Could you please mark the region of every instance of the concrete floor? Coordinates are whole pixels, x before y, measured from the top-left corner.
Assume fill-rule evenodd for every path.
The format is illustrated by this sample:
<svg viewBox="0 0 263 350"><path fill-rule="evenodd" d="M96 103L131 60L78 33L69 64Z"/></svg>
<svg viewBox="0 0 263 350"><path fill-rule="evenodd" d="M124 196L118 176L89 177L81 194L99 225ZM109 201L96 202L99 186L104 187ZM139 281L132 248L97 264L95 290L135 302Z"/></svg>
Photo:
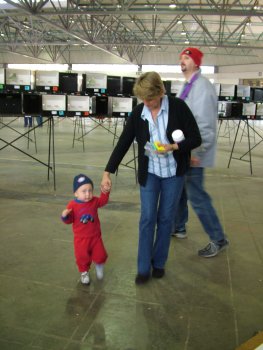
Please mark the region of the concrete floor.
<svg viewBox="0 0 263 350"><path fill-rule="evenodd" d="M262 143L252 151L253 176L250 175L248 163L232 159L231 168L227 168L233 137L233 122L223 124L220 130L217 167L208 171L206 184L230 241L229 249L214 258L206 259L197 256L197 250L206 246L208 239L195 215L191 210L188 228L189 238L185 240L172 239L165 277L160 280L152 280L144 286L135 286L139 209L139 193L133 170L121 166L114 183L109 204L100 211L104 241L109 255L103 281L97 281L92 268L90 286L81 286L74 260L71 227L60 222L60 215L66 204L72 197L72 179L77 173L84 172L94 180L96 194L98 194L102 173L112 147L113 135L99 126L85 137L85 152L79 140L72 149L73 123L69 118L55 124L56 192L53 188L53 176L47 182L47 168L10 146L1 150L0 155L0 313L0 350L85 350L89 349L118 350L233 350L263 328L263 211L262 207L263 181ZM37 155L33 142L29 142L29 149L25 137L13 143L17 147L47 163L48 140L47 127L36 129ZM240 156L247 151L246 133L238 136L235 154ZM6 127L0 129L0 138L10 142L18 133ZM11 124L13 128L23 133L23 118L19 118ZM253 124L262 136L263 121ZM88 123L86 127L87 132L94 124ZM257 134L251 144L260 140ZM131 151L124 160L132 159ZM113 126L104 121L103 126ZM6 145L0 141L0 147Z"/></svg>

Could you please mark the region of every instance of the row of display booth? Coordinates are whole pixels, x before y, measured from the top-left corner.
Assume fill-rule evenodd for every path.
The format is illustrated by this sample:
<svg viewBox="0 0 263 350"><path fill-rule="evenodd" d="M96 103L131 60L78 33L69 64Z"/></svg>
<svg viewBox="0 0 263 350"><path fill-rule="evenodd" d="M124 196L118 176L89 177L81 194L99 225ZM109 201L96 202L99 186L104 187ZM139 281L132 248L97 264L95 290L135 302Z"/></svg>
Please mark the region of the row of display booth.
<svg viewBox="0 0 263 350"><path fill-rule="evenodd" d="M20 115L22 114L34 116L35 115L64 117L97 115L102 117L105 116L124 118L128 117L134 107L137 105L138 101L136 97L110 96L101 95L93 96L77 94L50 94L31 92L33 93L0 93L0 115ZM218 114L220 118L242 118L246 117L252 119L263 119L263 103L227 101L218 101Z"/></svg>
<svg viewBox="0 0 263 350"><path fill-rule="evenodd" d="M137 103L137 98L133 97L93 96L82 95L50 94L26 93L2 93L0 96L0 115L18 115L23 114L28 115L57 116L61 117L68 116L87 116L92 115L105 116L122 117L124 118L128 116Z"/></svg>

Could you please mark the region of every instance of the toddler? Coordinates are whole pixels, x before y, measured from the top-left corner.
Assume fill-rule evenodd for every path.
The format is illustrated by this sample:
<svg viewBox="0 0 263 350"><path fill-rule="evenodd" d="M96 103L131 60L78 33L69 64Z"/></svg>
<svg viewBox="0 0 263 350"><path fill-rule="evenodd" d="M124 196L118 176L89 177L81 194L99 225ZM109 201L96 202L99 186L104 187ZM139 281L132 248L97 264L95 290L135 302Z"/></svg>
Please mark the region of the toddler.
<svg viewBox="0 0 263 350"><path fill-rule="evenodd" d="M96 263L95 264L96 275L99 280L103 279L103 272L104 264L107 259L107 253L102 240L100 223L98 215L98 208L102 207L107 204L110 192L105 193L101 192L100 197L93 196L93 190L94 188L92 180L84 174L79 174L74 178L73 185L73 190L75 198L68 203L67 208L63 211L61 216L62 220L65 224L72 224L72 227L74 235L74 250L76 261L79 271L81 274L81 283L87 285L90 283L89 270L92 262Z"/></svg>

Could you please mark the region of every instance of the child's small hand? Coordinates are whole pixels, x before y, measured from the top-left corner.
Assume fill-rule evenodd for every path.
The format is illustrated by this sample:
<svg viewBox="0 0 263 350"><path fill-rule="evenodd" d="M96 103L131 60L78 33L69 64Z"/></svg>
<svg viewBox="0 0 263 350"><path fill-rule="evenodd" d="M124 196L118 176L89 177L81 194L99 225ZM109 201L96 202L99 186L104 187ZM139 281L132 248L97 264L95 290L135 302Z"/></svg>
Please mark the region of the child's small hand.
<svg viewBox="0 0 263 350"><path fill-rule="evenodd" d="M111 188L110 186L106 185L105 186L101 188L101 190L103 193L107 193L110 192Z"/></svg>
<svg viewBox="0 0 263 350"><path fill-rule="evenodd" d="M73 209L67 209L63 210L63 211L61 216L65 218L66 217L69 215L72 210Z"/></svg>

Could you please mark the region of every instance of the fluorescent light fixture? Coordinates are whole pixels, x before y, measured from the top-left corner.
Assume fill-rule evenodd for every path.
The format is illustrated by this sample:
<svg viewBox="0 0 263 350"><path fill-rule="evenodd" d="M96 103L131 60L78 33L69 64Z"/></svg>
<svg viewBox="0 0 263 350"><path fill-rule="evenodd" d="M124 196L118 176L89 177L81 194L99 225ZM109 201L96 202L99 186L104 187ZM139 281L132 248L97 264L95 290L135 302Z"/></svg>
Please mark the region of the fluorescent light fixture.
<svg viewBox="0 0 263 350"><path fill-rule="evenodd" d="M60 71L67 71L68 69L68 65L66 64L8 64L7 66L8 68L19 69L25 69L33 71L34 70L55 71L53 70Z"/></svg>
<svg viewBox="0 0 263 350"><path fill-rule="evenodd" d="M76 71L95 72L104 72L112 74L117 74L121 71L132 72L136 73L138 69L138 65L122 64L72 64L72 70Z"/></svg>
<svg viewBox="0 0 263 350"><path fill-rule="evenodd" d="M155 71L159 72L160 73L182 73L180 65L142 65L142 72ZM213 74L215 70L214 66L201 66L201 70L203 74Z"/></svg>

